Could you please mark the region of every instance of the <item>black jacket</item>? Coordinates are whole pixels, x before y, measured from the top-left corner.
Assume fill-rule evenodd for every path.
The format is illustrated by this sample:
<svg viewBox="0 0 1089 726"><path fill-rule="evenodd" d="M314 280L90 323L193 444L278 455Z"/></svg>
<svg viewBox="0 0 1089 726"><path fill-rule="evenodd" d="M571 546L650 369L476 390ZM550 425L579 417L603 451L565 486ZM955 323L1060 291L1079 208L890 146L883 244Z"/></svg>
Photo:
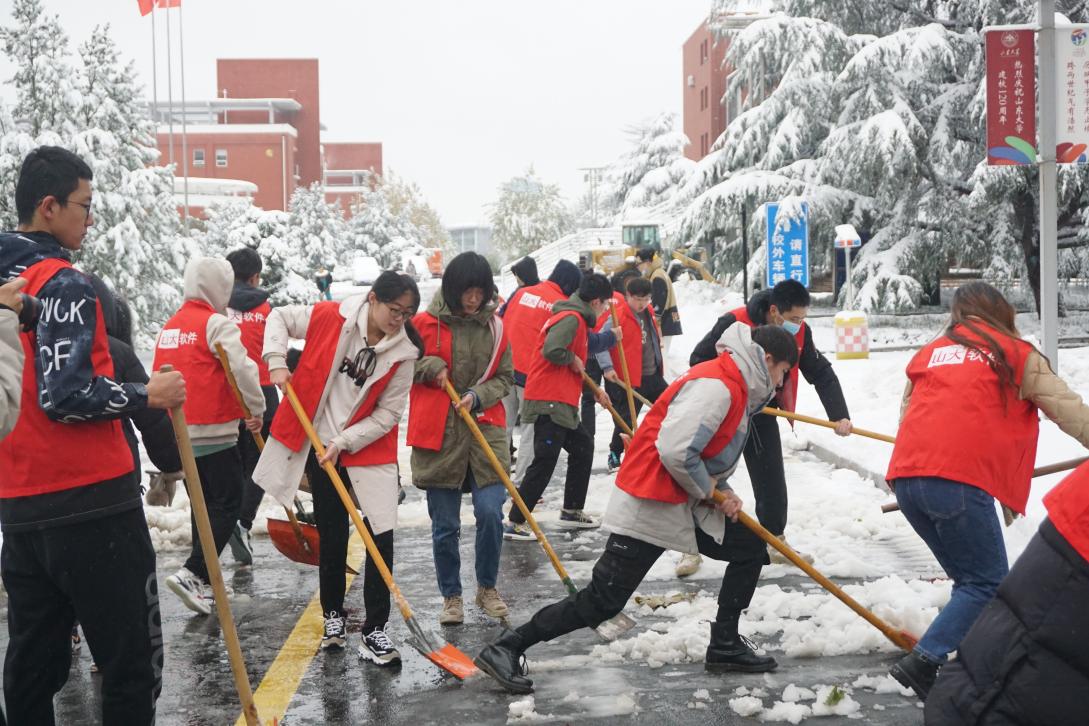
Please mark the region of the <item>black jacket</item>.
<svg viewBox="0 0 1089 726"><path fill-rule="evenodd" d="M538 284L540 282L536 262L531 256L525 256L511 266L511 271L521 282L521 286L529 286Z"/></svg>
<svg viewBox="0 0 1089 726"><path fill-rule="evenodd" d="M228 305L229 308L241 312L247 312L254 309L268 300L269 296L268 292L260 288L251 286L239 281L235 281Z"/></svg>
<svg viewBox="0 0 1089 726"><path fill-rule="evenodd" d="M942 668L925 704L925 723L930 726L1060 726L1089 723L1089 565L1049 522L1045 521L961 643L957 659Z"/></svg>
<svg viewBox="0 0 1089 726"><path fill-rule="evenodd" d="M132 414L123 420L124 432L133 456L137 476L142 479L138 442L133 426L140 431L140 438L151 462L161 472L177 472L182 468L172 423L166 411L157 409L146 408ZM148 375L134 350L122 340L110 336L109 341L110 354L114 364L116 381L147 384Z"/></svg>
<svg viewBox="0 0 1089 726"><path fill-rule="evenodd" d="M816 390L829 420L836 421L850 417L840 383L830 362L815 348L810 327L803 323L805 333L804 342L799 361L798 368L802 375ZM718 354L715 345L725 330L738 321L732 313L727 313L718 319L710 332L697 344L690 357L690 366L716 358ZM758 325L765 324L766 320L767 299L771 292L766 290L756 293L747 303L747 311L751 320ZM773 405L777 405L777 401L773 401Z"/></svg>

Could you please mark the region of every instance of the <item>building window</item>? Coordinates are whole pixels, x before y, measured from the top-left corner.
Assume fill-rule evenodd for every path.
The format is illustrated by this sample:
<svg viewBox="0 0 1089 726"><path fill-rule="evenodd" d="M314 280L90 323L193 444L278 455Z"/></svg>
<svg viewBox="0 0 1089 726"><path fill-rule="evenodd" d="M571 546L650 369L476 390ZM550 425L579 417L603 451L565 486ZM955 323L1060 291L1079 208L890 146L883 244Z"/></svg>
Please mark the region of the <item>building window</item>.
<svg viewBox="0 0 1089 726"><path fill-rule="evenodd" d="M216 167L228 167L228 154L226 149L216 149Z"/></svg>
<svg viewBox="0 0 1089 726"><path fill-rule="evenodd" d="M199 149L194 149L193 154L193 165L196 167L203 167L205 164L205 150L201 148Z"/></svg>
<svg viewBox="0 0 1089 726"><path fill-rule="evenodd" d="M700 64L702 65L707 62L708 58L708 45L709 41L705 39L700 45Z"/></svg>

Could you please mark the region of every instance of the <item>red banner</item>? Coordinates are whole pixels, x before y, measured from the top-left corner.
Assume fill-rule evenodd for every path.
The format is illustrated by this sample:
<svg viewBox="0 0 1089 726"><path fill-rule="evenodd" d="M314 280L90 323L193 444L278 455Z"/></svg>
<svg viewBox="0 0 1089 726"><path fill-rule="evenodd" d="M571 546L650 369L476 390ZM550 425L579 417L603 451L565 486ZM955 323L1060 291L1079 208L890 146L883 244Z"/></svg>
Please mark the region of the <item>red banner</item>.
<svg viewBox="0 0 1089 726"><path fill-rule="evenodd" d="M987 162L992 165L1022 165L1036 163L1036 100L1035 39L1033 30L992 30L985 34L986 68Z"/></svg>
<svg viewBox="0 0 1089 726"><path fill-rule="evenodd" d="M152 12L153 8L153 0L137 0L141 16L145 16Z"/></svg>

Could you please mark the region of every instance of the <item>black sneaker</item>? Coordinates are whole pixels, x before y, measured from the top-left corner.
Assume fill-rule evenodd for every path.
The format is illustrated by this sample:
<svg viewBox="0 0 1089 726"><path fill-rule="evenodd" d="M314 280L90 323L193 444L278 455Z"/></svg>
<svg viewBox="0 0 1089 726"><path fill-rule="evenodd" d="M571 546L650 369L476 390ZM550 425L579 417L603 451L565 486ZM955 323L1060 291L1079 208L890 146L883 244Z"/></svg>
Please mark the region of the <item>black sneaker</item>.
<svg viewBox="0 0 1089 726"><path fill-rule="evenodd" d="M621 459L619 454L610 451L607 460L607 468L609 473L617 471L620 467L621 463Z"/></svg>
<svg viewBox="0 0 1089 726"><path fill-rule="evenodd" d="M377 629L363 636L362 644L357 652L361 659L367 660L381 666L395 666L401 664L401 656L391 640L383 629Z"/></svg>
<svg viewBox="0 0 1089 726"><path fill-rule="evenodd" d="M940 666L925 659L915 652L911 652L904 656L890 668L889 674L902 685L913 690L921 700L925 701L937 677Z"/></svg>
<svg viewBox="0 0 1089 726"><path fill-rule="evenodd" d="M727 672L732 671L756 673L774 671L777 667L777 662L771 657L758 654L756 646L747 638L738 634L736 628L720 623L711 623L711 639L705 657L705 670L709 672Z"/></svg>
<svg viewBox="0 0 1089 726"><path fill-rule="evenodd" d="M345 617L339 615L336 611L331 611L326 616L324 622L324 632L321 644L321 649L338 648L344 648L346 641L345 626Z"/></svg>
<svg viewBox="0 0 1089 726"><path fill-rule="evenodd" d="M600 521L580 509L576 510L561 509L558 522L558 526L563 528L586 529L592 529L600 527Z"/></svg>

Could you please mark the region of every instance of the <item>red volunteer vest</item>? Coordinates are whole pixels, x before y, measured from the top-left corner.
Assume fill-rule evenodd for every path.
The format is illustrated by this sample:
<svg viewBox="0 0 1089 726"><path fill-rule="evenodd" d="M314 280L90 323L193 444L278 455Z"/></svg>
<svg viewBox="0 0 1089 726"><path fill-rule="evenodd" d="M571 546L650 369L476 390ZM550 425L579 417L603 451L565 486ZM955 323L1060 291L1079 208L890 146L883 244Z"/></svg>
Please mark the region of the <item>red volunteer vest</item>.
<svg viewBox="0 0 1089 726"><path fill-rule="evenodd" d="M187 394L183 409L188 425L211 425L225 423L242 418L243 414L217 355L211 351L206 335L207 323L216 310L203 300L186 300L177 313L166 322L156 341L153 370L158 371L164 365L169 364L182 373L187 382Z"/></svg>
<svg viewBox="0 0 1089 726"><path fill-rule="evenodd" d="M598 316L593 327L593 331L599 333L603 330L605 324L612 317L607 308L602 314ZM611 299L609 303L610 306L624 305L626 302L624 297L621 293L614 291Z"/></svg>
<svg viewBox="0 0 1089 726"><path fill-rule="evenodd" d="M777 391L776 398L779 408L792 412L796 411L797 395L799 380L799 365L791 366L787 380L781 389ZM745 307L741 307L730 312L735 316L736 320L745 324L752 328L758 327L750 317ZM798 331L794 336L796 341L800 360L805 341L806 323L803 322Z"/></svg>
<svg viewBox="0 0 1089 726"><path fill-rule="evenodd" d="M306 334L306 344L292 378L292 385L310 419L314 419L326 383L331 376L336 375L339 364L334 358L345 320L339 312L340 302L321 302L314 306ZM339 463L345 467L379 465L396 463L398 428L396 424L389 432L355 453L340 452ZM273 420L269 435L297 453L307 441L307 435L291 406L279 406ZM370 385L362 403L349 419L348 426L354 425L372 414L382 396L402 362L398 361L381 378Z"/></svg>
<svg viewBox="0 0 1089 726"><path fill-rule="evenodd" d="M639 321L625 300L622 304L617 307L617 313L623 335L622 343L626 358L632 386L637 387L642 385L643 331ZM610 352L614 370L622 377L623 370L618 348L614 346ZM661 336L657 321L654 315L653 306L648 305L647 310L660 340ZM602 315L603 319L610 316Z"/></svg>
<svg viewBox="0 0 1089 726"><path fill-rule="evenodd" d="M0 498L11 498L56 492L120 477L134 469L133 459L119 420L62 423L49 419L39 405L36 361L39 355L36 332L20 333L24 356L20 415L13 431L0 442ZM101 304L95 301L96 323L90 355L95 376L114 377L114 365L110 357ZM53 258L33 264L20 275L29 281L23 292L32 295L38 295L43 286L60 270L72 266L65 260ZM45 298L43 318L79 315L79 310L61 310L50 307L50 300ZM53 356L42 354L42 369L50 371L63 351L56 351Z"/></svg>
<svg viewBox="0 0 1089 726"><path fill-rule="evenodd" d="M906 477L939 477L981 488L1018 513L1024 513L1035 458L1039 426L1037 408L1032 402L1018 399L1025 361L1033 347L1023 341L1013 340L981 324L997 340L1014 371L1014 386L1003 391L997 375L979 353L968 350L943 336L921 349L908 364L907 375L913 385L909 406L899 429L886 477L889 481ZM961 326L958 331L971 339L971 332Z"/></svg>
<svg viewBox="0 0 1089 726"><path fill-rule="evenodd" d="M616 483L619 488L635 497L668 503L679 504L688 501L689 495L672 477L662 463L657 447L657 441L661 427L672 401L687 382L701 378L715 378L723 381L729 390L731 398L730 408L716 432L700 454L704 461L719 454L735 435L747 408L747 387L739 369L729 353L723 352L718 358L697 365L671 384L651 408L636 432L616 478Z"/></svg>
<svg viewBox="0 0 1089 726"><path fill-rule="evenodd" d="M228 309L228 318L239 326L243 345L248 355L258 365L260 385L265 386L271 385L268 366L262 357L264 336L267 319L272 309L271 305L266 301L257 307L245 312L232 309Z"/></svg>
<svg viewBox="0 0 1089 726"><path fill-rule="evenodd" d="M542 354L545 338L550 328L564 318L573 316L577 319L578 325L574 339L568 346L569 350L585 364L588 352L588 327L582 315L572 310L566 310L551 316L539 332L535 348L536 352L528 373L524 396L525 400L558 401L578 408L580 404L583 382L581 375L576 374L567 366L558 366L547 360Z"/></svg>
<svg viewBox="0 0 1089 726"><path fill-rule="evenodd" d="M536 285L520 288L511 297L503 316L504 326L509 335L514 369L520 373L524 373L528 371L536 350L537 337L542 326L549 318L554 303L565 298L557 283L545 281Z"/></svg>
<svg viewBox="0 0 1089 726"><path fill-rule="evenodd" d="M431 383L414 383L410 390L407 445L437 451L442 447L447 417L452 411L451 401L446 390ZM452 370L452 333L449 326L443 324L432 314L424 312L413 317L413 322L425 345L425 355L437 356L445 362L448 370ZM505 409L501 400L477 416L477 422L506 428ZM482 380L494 377L508 343L504 325L499 320L499 343Z"/></svg>
<svg viewBox="0 0 1089 726"><path fill-rule="evenodd" d="M1048 511L1049 518L1058 531L1084 559L1089 560L1089 463L1081 465L1065 478L1043 498L1043 502Z"/></svg>

